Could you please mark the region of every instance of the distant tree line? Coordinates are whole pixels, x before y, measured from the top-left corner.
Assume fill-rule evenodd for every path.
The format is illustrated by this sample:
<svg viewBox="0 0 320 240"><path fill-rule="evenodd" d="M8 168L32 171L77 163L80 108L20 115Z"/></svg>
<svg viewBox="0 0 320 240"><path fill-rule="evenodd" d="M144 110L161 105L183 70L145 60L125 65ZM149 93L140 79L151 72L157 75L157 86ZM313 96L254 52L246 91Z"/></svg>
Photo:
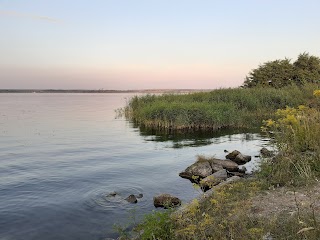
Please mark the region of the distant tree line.
<svg viewBox="0 0 320 240"><path fill-rule="evenodd" d="M295 62L291 63L291 60L286 58L282 60L269 61L261 65L257 68L250 71L244 82L243 87L248 88L263 86L268 86L276 88L280 88L289 85L302 85L306 83L320 83L320 58L315 56L310 55L307 53L301 53Z"/></svg>

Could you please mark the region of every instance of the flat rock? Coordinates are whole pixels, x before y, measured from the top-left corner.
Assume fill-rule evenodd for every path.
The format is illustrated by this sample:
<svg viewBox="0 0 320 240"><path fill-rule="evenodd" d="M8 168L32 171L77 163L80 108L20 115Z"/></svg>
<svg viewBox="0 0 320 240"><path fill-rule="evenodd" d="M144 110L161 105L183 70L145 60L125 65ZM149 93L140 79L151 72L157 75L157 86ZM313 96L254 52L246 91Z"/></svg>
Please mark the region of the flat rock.
<svg viewBox="0 0 320 240"><path fill-rule="evenodd" d="M211 158L211 159L208 160L213 168L215 164L216 165L220 165L223 169L225 169L229 171L238 171L239 167L238 164L230 160L223 160Z"/></svg>
<svg viewBox="0 0 320 240"><path fill-rule="evenodd" d="M181 205L181 200L178 198L169 194L164 193L154 197L153 199L155 208L156 207L161 207L168 208L177 206Z"/></svg>

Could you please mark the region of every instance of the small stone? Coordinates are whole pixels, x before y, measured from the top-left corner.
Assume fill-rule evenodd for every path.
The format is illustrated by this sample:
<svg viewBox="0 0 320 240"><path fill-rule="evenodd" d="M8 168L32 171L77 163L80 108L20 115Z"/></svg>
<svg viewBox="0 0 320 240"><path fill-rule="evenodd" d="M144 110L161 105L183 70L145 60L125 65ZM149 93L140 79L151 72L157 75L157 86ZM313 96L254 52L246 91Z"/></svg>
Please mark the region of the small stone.
<svg viewBox="0 0 320 240"><path fill-rule="evenodd" d="M132 194L128 196L125 200L129 202L130 203L137 203L137 198Z"/></svg>
<svg viewBox="0 0 320 240"><path fill-rule="evenodd" d="M239 168L238 172L240 173L244 173L245 174L247 170L245 166L241 166L243 167Z"/></svg>
<svg viewBox="0 0 320 240"><path fill-rule="evenodd" d="M115 197L117 195L117 191L116 193L115 191L110 193L106 196L111 197Z"/></svg>
<svg viewBox="0 0 320 240"><path fill-rule="evenodd" d="M142 193L138 193L140 194L136 195L136 198L143 198L143 194Z"/></svg>

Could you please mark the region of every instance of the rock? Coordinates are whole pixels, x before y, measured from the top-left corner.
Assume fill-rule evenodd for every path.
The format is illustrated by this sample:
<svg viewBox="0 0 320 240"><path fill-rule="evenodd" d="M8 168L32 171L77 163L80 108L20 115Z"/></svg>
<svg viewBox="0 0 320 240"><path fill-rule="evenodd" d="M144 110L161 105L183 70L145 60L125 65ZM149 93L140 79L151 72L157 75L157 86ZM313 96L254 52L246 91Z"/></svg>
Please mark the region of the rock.
<svg viewBox="0 0 320 240"><path fill-rule="evenodd" d="M142 193L138 193L140 194L136 195L136 198L143 198L143 194Z"/></svg>
<svg viewBox="0 0 320 240"><path fill-rule="evenodd" d="M271 151L264 147L264 149L263 147L260 151L262 157L273 157L274 155L273 151Z"/></svg>
<svg viewBox="0 0 320 240"><path fill-rule="evenodd" d="M228 176L233 177L231 176L245 177L245 173L239 172L228 172Z"/></svg>
<svg viewBox="0 0 320 240"><path fill-rule="evenodd" d="M219 165L224 169L228 170L229 171L238 171L239 167L238 164L230 160L223 160L211 158L211 159L208 160L210 163L212 167L212 168L217 167L214 165Z"/></svg>
<svg viewBox="0 0 320 240"><path fill-rule="evenodd" d="M202 161L198 161L186 168L185 171L180 173L179 176L183 178L186 178L192 181L196 181L196 179L194 179L195 176L200 178L204 178L212 174L213 171L211 165L208 161L204 160L200 160Z"/></svg>
<svg viewBox="0 0 320 240"><path fill-rule="evenodd" d="M181 200L178 198L169 194L161 194L157 196L156 195L153 199L155 208L156 207L161 207L168 208L177 206L181 205Z"/></svg>
<svg viewBox="0 0 320 240"><path fill-rule="evenodd" d="M236 150L235 150L230 153L226 155L226 159L233 160L235 159L238 154L240 154L240 152Z"/></svg>
<svg viewBox="0 0 320 240"><path fill-rule="evenodd" d="M211 189L212 187L217 185L223 181L225 181L228 177L227 171L224 169L223 169L219 171L214 173L207 177L201 180L200 183L201 188L205 190Z"/></svg>
<svg viewBox="0 0 320 240"><path fill-rule="evenodd" d="M130 203L137 203L137 197L136 199L135 195L132 194L128 196L125 200L129 202Z"/></svg>
<svg viewBox="0 0 320 240"><path fill-rule="evenodd" d="M240 173L244 173L245 174L247 170L245 166L241 166L243 167L239 168L238 172Z"/></svg>
<svg viewBox="0 0 320 240"><path fill-rule="evenodd" d="M225 153L228 153L228 150L224 150Z"/></svg>
<svg viewBox="0 0 320 240"><path fill-rule="evenodd" d="M117 192L112 192L107 195L109 197L115 197L117 194Z"/></svg>
<svg viewBox="0 0 320 240"><path fill-rule="evenodd" d="M238 164L244 164L250 161L251 161L251 156L247 155L244 155L240 153L233 159L235 160L232 160Z"/></svg>
<svg viewBox="0 0 320 240"><path fill-rule="evenodd" d="M211 164L212 172L214 173L224 169L222 165L220 164L215 164L211 163L210 166Z"/></svg>

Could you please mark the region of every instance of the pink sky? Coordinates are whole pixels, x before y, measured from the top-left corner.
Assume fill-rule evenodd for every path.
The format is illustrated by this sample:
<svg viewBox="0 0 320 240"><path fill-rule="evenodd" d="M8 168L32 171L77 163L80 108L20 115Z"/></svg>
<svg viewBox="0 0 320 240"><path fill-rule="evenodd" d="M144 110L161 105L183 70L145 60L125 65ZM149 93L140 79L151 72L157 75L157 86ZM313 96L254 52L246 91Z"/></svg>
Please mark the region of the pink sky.
<svg viewBox="0 0 320 240"><path fill-rule="evenodd" d="M73 89L123 89L182 88L211 89L223 87L236 87L241 85L249 71L265 61L287 58L296 59L299 53L307 52L313 55L319 56L320 31L316 31L320 18L318 12L320 2L315 0L299 1L290 0L276 1L212 1L206 0L199 2L191 0L163 1L102 1L94 2L79 0L75 6L74 1L0 1L0 88Z"/></svg>

